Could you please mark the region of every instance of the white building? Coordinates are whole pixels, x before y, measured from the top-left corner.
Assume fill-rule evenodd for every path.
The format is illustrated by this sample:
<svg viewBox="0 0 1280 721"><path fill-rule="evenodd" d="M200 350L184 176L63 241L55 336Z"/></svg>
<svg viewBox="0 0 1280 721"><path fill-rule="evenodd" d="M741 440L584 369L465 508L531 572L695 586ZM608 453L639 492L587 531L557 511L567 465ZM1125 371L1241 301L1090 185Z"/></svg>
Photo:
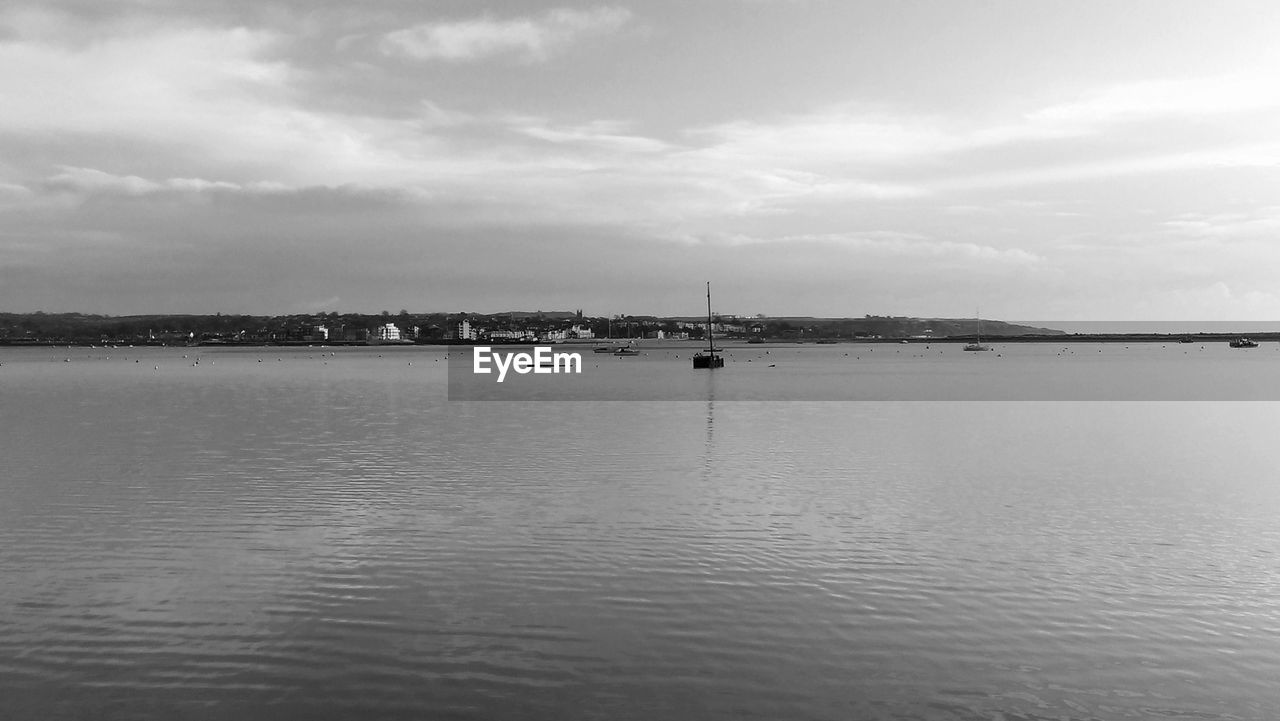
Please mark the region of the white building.
<svg viewBox="0 0 1280 721"><path fill-rule="evenodd" d="M397 341L401 340L401 333L399 328L391 323L377 327L376 336L379 341Z"/></svg>
<svg viewBox="0 0 1280 721"><path fill-rule="evenodd" d="M455 330L454 337L460 340L477 340L476 331L472 327L468 320L465 319L457 323Z"/></svg>

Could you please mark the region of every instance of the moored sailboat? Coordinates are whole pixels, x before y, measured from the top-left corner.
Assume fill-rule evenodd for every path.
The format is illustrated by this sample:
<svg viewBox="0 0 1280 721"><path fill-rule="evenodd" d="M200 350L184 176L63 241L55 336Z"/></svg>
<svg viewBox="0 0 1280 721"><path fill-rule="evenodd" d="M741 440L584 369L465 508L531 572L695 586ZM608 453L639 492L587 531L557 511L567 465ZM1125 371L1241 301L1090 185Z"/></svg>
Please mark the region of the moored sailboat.
<svg viewBox="0 0 1280 721"><path fill-rule="evenodd" d="M710 284L708 280L707 285L707 331L708 347L706 351L695 353L693 357L693 365L695 369L705 368L709 369L724 368L724 357L718 354L714 345L710 292Z"/></svg>
<svg viewBox="0 0 1280 721"><path fill-rule="evenodd" d="M602 344L597 344L593 351L595 353L610 353L614 350L608 343L612 341L612 319L608 319L608 333L606 341Z"/></svg>
<svg viewBox="0 0 1280 721"><path fill-rule="evenodd" d="M981 322L980 313L978 313L976 318L977 322L977 332L975 342L967 343L963 348L964 351L989 351L991 350L990 346L983 345L981 334Z"/></svg>

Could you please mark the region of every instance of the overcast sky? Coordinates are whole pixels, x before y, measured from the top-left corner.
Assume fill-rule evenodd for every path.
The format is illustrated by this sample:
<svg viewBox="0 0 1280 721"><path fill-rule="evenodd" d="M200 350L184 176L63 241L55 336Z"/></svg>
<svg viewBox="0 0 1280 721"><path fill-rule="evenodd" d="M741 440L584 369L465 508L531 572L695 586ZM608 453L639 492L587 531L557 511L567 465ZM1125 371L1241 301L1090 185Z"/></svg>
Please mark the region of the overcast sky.
<svg viewBox="0 0 1280 721"><path fill-rule="evenodd" d="M144 313L583 309L589 314L697 314L708 279L719 311L743 314L972 316L1012 319L1275 319L1280 307L1280 3L1167 0L927 2L824 0L655 0L614 4L379 0L6 0L0 8L0 310Z"/></svg>

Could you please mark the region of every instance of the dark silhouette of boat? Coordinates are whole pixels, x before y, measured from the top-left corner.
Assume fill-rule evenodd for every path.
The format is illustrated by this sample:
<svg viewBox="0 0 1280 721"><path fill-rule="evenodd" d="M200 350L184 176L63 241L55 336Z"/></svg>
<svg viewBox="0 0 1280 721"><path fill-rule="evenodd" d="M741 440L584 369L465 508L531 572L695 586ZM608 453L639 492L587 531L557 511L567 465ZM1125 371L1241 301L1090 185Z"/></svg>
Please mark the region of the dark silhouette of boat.
<svg viewBox="0 0 1280 721"><path fill-rule="evenodd" d="M1254 348L1258 347L1258 343L1246 337L1242 337L1237 339L1236 339L1229 342L1229 346L1233 348Z"/></svg>
<svg viewBox="0 0 1280 721"><path fill-rule="evenodd" d="M724 367L724 359L722 355L717 354L713 336L710 291L710 283L707 281L707 327L708 349L704 352L695 353L692 360L694 369L712 369Z"/></svg>

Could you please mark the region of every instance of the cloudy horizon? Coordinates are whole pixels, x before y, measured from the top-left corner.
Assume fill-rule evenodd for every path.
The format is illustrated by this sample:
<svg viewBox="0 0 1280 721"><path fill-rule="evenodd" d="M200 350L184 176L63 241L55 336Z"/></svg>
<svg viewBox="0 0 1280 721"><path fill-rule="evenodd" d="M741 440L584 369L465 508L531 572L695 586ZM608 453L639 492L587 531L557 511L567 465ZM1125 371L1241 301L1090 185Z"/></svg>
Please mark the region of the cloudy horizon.
<svg viewBox="0 0 1280 721"><path fill-rule="evenodd" d="M1280 317L1280 297L1269 277L1280 264L1280 46L1280 7L1265 2L851 3L817 0L711 0L633 3L375 2L353 5L278 0L97 3L17 0L0 11L0 310L126 314L560 310L582 308L589 314L695 315L707 280L714 282L718 310L747 315L971 317L1101 320L1266 320Z"/></svg>

